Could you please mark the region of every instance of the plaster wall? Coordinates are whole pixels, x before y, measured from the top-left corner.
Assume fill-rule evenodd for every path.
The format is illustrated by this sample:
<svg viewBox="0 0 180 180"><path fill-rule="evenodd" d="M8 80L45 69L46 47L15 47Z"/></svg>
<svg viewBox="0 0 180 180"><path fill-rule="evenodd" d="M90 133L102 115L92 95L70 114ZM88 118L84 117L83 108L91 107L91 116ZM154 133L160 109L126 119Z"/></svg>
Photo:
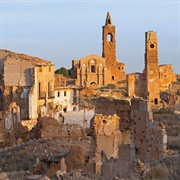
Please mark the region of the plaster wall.
<svg viewBox="0 0 180 180"><path fill-rule="evenodd" d="M59 87L55 88L54 93L54 102L56 105L60 105L62 106L62 110L64 110L66 107L66 111L62 112L65 113L71 111L78 111L79 109L79 89L67 87L61 88L63 87L59 88L61 87L57 88Z"/></svg>
<svg viewBox="0 0 180 180"><path fill-rule="evenodd" d="M31 69L32 68L35 66L30 62L25 60L10 58L12 57L7 57L4 64L4 85L7 86L32 86L32 82Z"/></svg>
<svg viewBox="0 0 180 180"><path fill-rule="evenodd" d="M38 107L38 100L39 96L38 87L37 70L37 67L33 69L32 72L32 76L34 77L33 80L34 81L33 85L30 90L29 97L29 105L28 103L29 117L31 119L37 119L38 115L37 111Z"/></svg>
<svg viewBox="0 0 180 180"><path fill-rule="evenodd" d="M64 123L67 124L78 124L82 126L84 128L89 128L90 126L90 120L93 118L94 114L94 109L92 110L85 110L75 111L67 112L64 116Z"/></svg>

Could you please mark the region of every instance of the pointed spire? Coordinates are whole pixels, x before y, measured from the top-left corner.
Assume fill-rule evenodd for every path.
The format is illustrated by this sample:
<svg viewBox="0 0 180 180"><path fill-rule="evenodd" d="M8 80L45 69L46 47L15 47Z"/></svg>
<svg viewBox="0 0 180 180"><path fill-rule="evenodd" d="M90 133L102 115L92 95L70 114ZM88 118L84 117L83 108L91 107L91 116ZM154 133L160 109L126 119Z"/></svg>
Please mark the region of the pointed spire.
<svg viewBox="0 0 180 180"><path fill-rule="evenodd" d="M112 20L109 12L107 12L106 21L105 22L105 26L108 25L112 25Z"/></svg>

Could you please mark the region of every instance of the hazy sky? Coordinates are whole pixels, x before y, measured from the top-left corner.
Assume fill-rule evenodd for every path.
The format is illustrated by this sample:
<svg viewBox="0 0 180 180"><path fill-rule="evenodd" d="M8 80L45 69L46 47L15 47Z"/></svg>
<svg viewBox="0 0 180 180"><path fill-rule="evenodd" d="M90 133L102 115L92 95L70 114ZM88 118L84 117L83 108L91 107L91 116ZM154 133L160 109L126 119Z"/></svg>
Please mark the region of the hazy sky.
<svg viewBox="0 0 180 180"><path fill-rule="evenodd" d="M106 14L109 10L113 23L116 27L116 44L117 57L120 62L125 63L125 69L126 73L137 72L142 72L144 67L145 33L147 31L152 30L157 32L159 52L159 64L172 64L175 72L180 74L180 0L172 0L168 1L164 0L155 1L151 0L132 1L96 0L63 0L27 0L0 0L0 48L9 50L34 56L48 60L55 64L55 69L63 66L70 69L73 59L80 59L91 54L102 56L102 27L105 23Z"/></svg>

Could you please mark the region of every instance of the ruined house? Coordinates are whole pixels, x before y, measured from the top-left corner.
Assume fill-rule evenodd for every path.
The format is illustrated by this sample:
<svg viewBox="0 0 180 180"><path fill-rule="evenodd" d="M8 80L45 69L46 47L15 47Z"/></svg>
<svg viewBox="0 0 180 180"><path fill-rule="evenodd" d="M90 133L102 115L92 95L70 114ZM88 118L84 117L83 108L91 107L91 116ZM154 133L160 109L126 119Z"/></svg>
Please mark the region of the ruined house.
<svg viewBox="0 0 180 180"><path fill-rule="evenodd" d="M105 25L104 27L103 25L103 43L102 41L103 47L102 45L103 50L102 57L92 54L88 56L84 57L79 60L73 60L72 63L71 74L71 78L77 79L76 80L76 85L78 86L95 87L100 87L107 86L110 84L117 84L121 87L126 85L125 84L126 74L124 70L124 63L122 63L118 62L116 55L116 39L115 26L113 25L111 17L109 11L106 18Z"/></svg>
<svg viewBox="0 0 180 180"><path fill-rule="evenodd" d="M96 173L101 173L101 168L104 162L111 162L111 164L115 169L111 170L114 172L118 171L119 166L115 163L118 161L113 161L112 158L117 159L125 159L128 161L135 159L139 159L144 162L151 162L160 159L164 157L164 153L166 149L167 137L166 133L165 128L162 124L154 121L152 115L150 103L146 100L134 99L117 99L110 97L100 97L95 100L95 115L91 122L92 137L91 144L91 155L93 158ZM108 170L109 174L111 173L109 168Z"/></svg>
<svg viewBox="0 0 180 180"><path fill-rule="evenodd" d="M5 50L0 50L0 64L1 72L0 76L1 82L0 81L1 93L1 107L0 111L2 112L2 116L5 121L6 125L12 121L15 116L22 120L35 119L39 116L37 112L39 107L46 106L50 107L54 100L54 66L51 62L34 57L23 54L20 54Z"/></svg>
<svg viewBox="0 0 180 180"><path fill-rule="evenodd" d="M56 106L61 106L61 111L62 115L67 112L72 111L78 111L79 109L79 90L80 90L77 86L69 85L67 87L66 79L67 78L60 74L55 74L54 94L55 98L54 97L54 102Z"/></svg>

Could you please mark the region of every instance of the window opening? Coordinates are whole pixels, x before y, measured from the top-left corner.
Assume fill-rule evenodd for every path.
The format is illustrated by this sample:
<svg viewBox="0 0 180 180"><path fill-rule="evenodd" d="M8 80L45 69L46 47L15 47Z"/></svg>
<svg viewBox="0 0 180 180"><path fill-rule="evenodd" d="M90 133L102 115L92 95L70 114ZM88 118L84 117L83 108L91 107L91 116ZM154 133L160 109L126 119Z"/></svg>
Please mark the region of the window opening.
<svg viewBox="0 0 180 180"><path fill-rule="evenodd" d="M42 72L42 66L39 67L39 72Z"/></svg>
<svg viewBox="0 0 180 180"><path fill-rule="evenodd" d="M66 96L66 91L64 91L64 96Z"/></svg>
<svg viewBox="0 0 180 180"><path fill-rule="evenodd" d="M67 108L64 108L63 111L66 112L67 112Z"/></svg>
<svg viewBox="0 0 180 180"><path fill-rule="evenodd" d="M156 97L154 100L154 104L158 104L158 99Z"/></svg>
<svg viewBox="0 0 180 180"><path fill-rule="evenodd" d="M95 73L96 69L95 70L95 65L92 65L91 68L91 72L94 73Z"/></svg>
<svg viewBox="0 0 180 180"><path fill-rule="evenodd" d="M107 38L108 42L112 42L112 35L109 33L107 36Z"/></svg>

